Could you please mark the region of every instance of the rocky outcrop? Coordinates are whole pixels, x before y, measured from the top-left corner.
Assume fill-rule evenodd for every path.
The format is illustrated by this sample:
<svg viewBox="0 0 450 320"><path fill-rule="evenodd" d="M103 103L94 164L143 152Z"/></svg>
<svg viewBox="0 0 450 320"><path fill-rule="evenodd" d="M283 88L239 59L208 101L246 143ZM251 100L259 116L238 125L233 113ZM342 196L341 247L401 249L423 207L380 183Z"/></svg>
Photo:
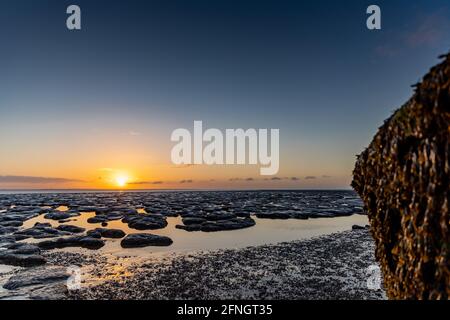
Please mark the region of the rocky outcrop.
<svg viewBox="0 0 450 320"><path fill-rule="evenodd" d="M235 230L247 228L251 227L255 225L255 221L251 218L234 218L226 220L210 221L205 219L193 221L192 218L184 218L183 221L184 225L176 225L176 228L191 232L192 231L214 232L231 230Z"/></svg>
<svg viewBox="0 0 450 320"><path fill-rule="evenodd" d="M450 255L449 210L450 194L449 190L450 160L450 54L442 57L444 61L430 70L421 83L417 85L415 93L411 99L391 116L378 131L370 145L357 159L352 185L362 198L371 223L371 230L376 242L376 255L381 265L388 297L395 299L448 299L450 295Z"/></svg>
<svg viewBox="0 0 450 320"><path fill-rule="evenodd" d="M138 233L140 234L131 234L126 236L121 242L121 246L124 248L136 248L150 246L170 246L173 242L171 239L165 236L154 235L152 234Z"/></svg>
<svg viewBox="0 0 450 320"><path fill-rule="evenodd" d="M126 236L126 234L123 230L117 229L116 229L96 228L96 229L88 231L87 235L94 238L102 238L100 237L107 238L112 238L117 239L122 238Z"/></svg>
<svg viewBox="0 0 450 320"><path fill-rule="evenodd" d="M104 241L100 239L92 237L88 235L89 236L81 236L63 237L55 239L44 241L37 243L38 247L42 249L47 250L59 248L76 247L87 248L85 249L95 250L99 249L105 245Z"/></svg>

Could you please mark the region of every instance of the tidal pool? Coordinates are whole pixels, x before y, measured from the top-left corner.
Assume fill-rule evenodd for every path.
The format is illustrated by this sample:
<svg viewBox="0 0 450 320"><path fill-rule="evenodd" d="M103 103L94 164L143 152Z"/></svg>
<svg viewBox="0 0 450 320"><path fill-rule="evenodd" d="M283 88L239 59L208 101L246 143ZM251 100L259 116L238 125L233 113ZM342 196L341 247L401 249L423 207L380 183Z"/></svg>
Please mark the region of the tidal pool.
<svg viewBox="0 0 450 320"><path fill-rule="evenodd" d="M253 227L237 230L213 232L188 232L174 227L178 224L182 224L181 217L167 217L168 226L162 229L142 231L130 228L120 220L110 221L106 228L123 230L126 234L145 233L167 236L173 240L173 245L166 247L157 247L153 246L131 249L125 249L120 246L120 239L106 239L106 245L98 251L119 256L135 255L140 256L150 254L169 252L184 252L221 249L232 249L304 239L352 229L352 225L365 225L369 222L366 215L355 214L351 216L327 218L312 218L305 220L289 219L285 220L269 219L260 219L252 216L256 223ZM89 230L102 227L101 223L87 223L88 218L95 216L95 212L84 212L80 215L63 224L79 226ZM32 228L36 222L50 223L54 228L61 224L57 221L46 219L41 215L25 222L22 228ZM64 251L79 251L85 249L75 248L65 248ZM64 206L58 210L68 210ZM30 240L34 242L43 240Z"/></svg>

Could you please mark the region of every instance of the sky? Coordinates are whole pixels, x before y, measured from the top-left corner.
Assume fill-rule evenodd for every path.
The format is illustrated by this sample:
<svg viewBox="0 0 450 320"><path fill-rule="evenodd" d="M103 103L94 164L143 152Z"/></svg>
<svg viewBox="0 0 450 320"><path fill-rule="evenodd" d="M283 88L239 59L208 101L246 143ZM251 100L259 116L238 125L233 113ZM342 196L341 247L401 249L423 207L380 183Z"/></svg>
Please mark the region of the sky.
<svg viewBox="0 0 450 320"><path fill-rule="evenodd" d="M0 0L0 189L129 188L247 189L251 188L348 189L355 158L370 142L378 127L412 95L412 87L438 60L438 56L450 50L450 3L446 0L409 1L403 0L377 1L352 0L340 1L257 1L213 0L165 1ZM171 161L171 133L178 128L192 129L194 120L202 120L206 128L276 128L280 130L280 170L276 176L260 176L260 165L194 165L176 166ZM72 4L80 5L82 30L70 31L66 28L66 7ZM366 29L366 7L376 3L381 9L382 30Z"/></svg>

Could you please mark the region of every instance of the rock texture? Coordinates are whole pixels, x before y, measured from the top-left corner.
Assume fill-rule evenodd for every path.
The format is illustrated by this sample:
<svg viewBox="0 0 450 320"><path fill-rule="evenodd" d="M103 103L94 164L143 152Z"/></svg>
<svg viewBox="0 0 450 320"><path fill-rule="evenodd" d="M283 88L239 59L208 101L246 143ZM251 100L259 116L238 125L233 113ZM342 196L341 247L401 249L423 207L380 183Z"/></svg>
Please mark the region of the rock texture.
<svg viewBox="0 0 450 320"><path fill-rule="evenodd" d="M450 295L450 238L449 227L450 118L450 54L442 57L444 61L430 70L421 83L416 86L416 91L412 98L389 118L380 129L369 146L357 159L352 185L362 198L371 223L371 228L376 244L376 256L382 266L385 288L390 299L448 299Z"/></svg>
<svg viewBox="0 0 450 320"><path fill-rule="evenodd" d="M147 234L141 233L143 234L131 234L126 236L121 242L121 246L124 248L134 248L150 246L170 246L173 242L171 239L165 236L160 236L151 234Z"/></svg>

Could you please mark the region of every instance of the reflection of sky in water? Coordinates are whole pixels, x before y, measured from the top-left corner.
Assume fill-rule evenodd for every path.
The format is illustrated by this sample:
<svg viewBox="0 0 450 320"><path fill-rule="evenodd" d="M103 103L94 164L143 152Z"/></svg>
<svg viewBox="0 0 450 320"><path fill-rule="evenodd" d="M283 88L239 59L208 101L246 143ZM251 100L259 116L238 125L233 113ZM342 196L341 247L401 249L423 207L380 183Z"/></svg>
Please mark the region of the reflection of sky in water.
<svg viewBox="0 0 450 320"><path fill-rule="evenodd" d="M120 245L120 239L106 239L106 245L98 251L118 255L135 255L142 256L155 253L172 252L185 252L203 250L226 249L277 243L302 239L348 230L355 224L364 225L368 223L367 215L353 215L348 217L322 218L303 220L290 219L286 220L259 219L255 217L256 225L250 228L229 231L211 232L189 232L175 228L176 224L182 224L181 217L167 217L168 226L163 229L142 231L130 228L120 220L110 221L106 228L121 229L127 234L136 233L148 233L167 236L173 240L173 244L168 247L149 247L133 249L123 249ZM80 226L89 230L101 227L101 223L87 223L88 218L95 216L95 212L87 212L65 224ZM41 215L25 222L23 228L30 228L37 222L46 222L57 228L60 222L46 219ZM68 248L63 250L73 251L82 250L78 248ZM67 209L61 206L60 210Z"/></svg>

